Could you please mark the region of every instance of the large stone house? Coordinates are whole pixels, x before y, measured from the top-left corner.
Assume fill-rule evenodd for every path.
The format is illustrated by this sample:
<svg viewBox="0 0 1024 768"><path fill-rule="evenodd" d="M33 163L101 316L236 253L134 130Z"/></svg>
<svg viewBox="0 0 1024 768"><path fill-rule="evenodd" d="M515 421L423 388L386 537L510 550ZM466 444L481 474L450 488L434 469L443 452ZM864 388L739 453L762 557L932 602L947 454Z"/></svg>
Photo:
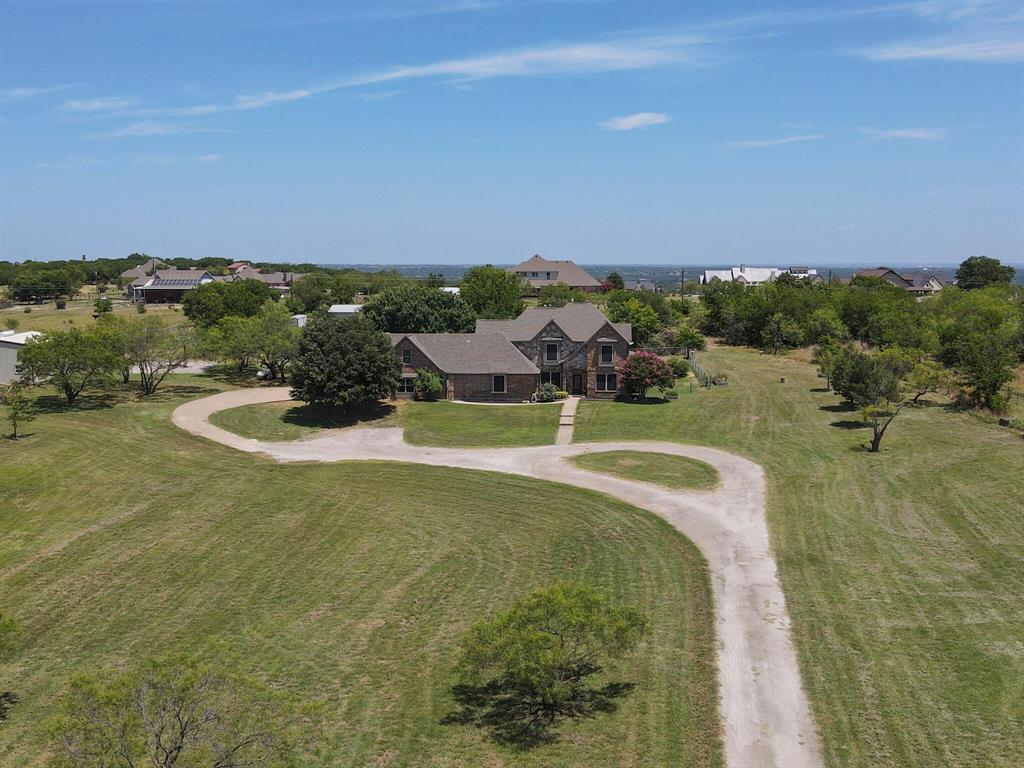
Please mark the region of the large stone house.
<svg viewBox="0 0 1024 768"><path fill-rule="evenodd" d="M883 280L897 287L905 290L919 298L937 293L945 287L945 283L939 278L932 274L906 273L900 274L889 268L880 267L871 269L864 269L856 272L852 277L875 277Z"/></svg>
<svg viewBox="0 0 1024 768"><path fill-rule="evenodd" d="M444 396L450 399L490 401L521 401L529 399L541 384L549 383L574 395L605 399L615 398L621 389L616 367L628 356L632 338L631 326L627 323L611 323L596 306L588 303L572 303L560 308L530 308L513 320L478 320L475 334L391 334L393 346L403 363L403 381L399 395L409 396L413 393L412 381L420 367L432 370L444 380Z"/></svg>
<svg viewBox="0 0 1024 768"><path fill-rule="evenodd" d="M531 294L535 295L541 288L549 285L564 284L572 288L589 293L594 293L599 291L601 287L601 282L573 262L568 260L558 261L550 261L538 255L533 256L510 270L523 279L529 287Z"/></svg>

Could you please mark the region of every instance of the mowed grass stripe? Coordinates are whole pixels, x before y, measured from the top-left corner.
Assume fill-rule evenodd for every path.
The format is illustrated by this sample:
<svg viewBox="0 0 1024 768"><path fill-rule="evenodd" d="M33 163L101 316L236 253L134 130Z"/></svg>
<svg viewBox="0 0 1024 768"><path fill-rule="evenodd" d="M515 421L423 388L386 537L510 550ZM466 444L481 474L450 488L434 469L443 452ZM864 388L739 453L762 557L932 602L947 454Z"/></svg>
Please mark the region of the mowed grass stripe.
<svg viewBox="0 0 1024 768"><path fill-rule="evenodd" d="M32 439L0 445L0 494L14 502L0 514L12 537L0 537L0 609L16 616L23 629L12 657L0 664L0 678L23 697L0 732L0 765L42 765L45 719L68 674L184 648L226 667L265 678L295 697L320 702L328 718L318 765L513 766L721 765L711 597L706 564L691 544L658 518L598 494L506 475L385 463L279 465L181 433L168 423L173 406L195 391L170 389L155 401L122 403L85 412L45 414L32 424ZM533 589L564 577L596 583L620 600L638 603L652 619L652 634L628 660L611 664L603 678L637 683L616 713L566 725L562 741L524 754L494 744L475 728L440 723L455 707L450 696L458 639L468 625Z"/></svg>
<svg viewBox="0 0 1024 768"><path fill-rule="evenodd" d="M582 469L614 475L626 479L655 484L669 489L709 489L717 485L720 479L717 470L709 464L687 457L639 451L621 450L586 453L572 457L572 462Z"/></svg>
<svg viewBox="0 0 1024 768"><path fill-rule="evenodd" d="M729 385L682 394L677 402L651 406L586 401L579 409L574 440L659 439L710 445L749 456L767 469L770 532L788 604L803 677L823 739L827 765L902 768L1018 766L1024 763L1024 600L1024 444L1018 434L933 405L906 409L889 429L880 455L867 454L858 447L867 440L855 412L844 411L806 362L721 347L701 355L708 369L729 374Z"/></svg>

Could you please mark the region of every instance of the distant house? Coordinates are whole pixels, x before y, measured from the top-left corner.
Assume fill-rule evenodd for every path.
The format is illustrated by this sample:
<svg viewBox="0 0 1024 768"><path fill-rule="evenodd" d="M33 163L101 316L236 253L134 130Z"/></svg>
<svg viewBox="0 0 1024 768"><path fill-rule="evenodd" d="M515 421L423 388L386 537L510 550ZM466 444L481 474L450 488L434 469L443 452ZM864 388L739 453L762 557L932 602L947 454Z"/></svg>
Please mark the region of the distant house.
<svg viewBox="0 0 1024 768"><path fill-rule="evenodd" d="M874 277L879 278L918 297L930 295L942 290L945 286L945 282L933 274L916 274L912 273L900 274L889 268L881 267L877 268L860 270L854 274L854 277Z"/></svg>
<svg viewBox="0 0 1024 768"><path fill-rule="evenodd" d="M135 278L128 287L129 298L133 301L141 301L147 303L176 303L181 301L185 293L196 288L200 285L214 281L214 277L204 270L157 269L153 275Z"/></svg>
<svg viewBox="0 0 1024 768"><path fill-rule="evenodd" d="M290 294L292 284L303 277L305 273L285 272L263 272L252 267L246 262L236 262L228 267L231 274L224 279L231 281L253 279L262 282L279 291L284 295Z"/></svg>
<svg viewBox="0 0 1024 768"><path fill-rule="evenodd" d="M137 266L123 271L119 276L126 282L130 282L142 277L152 276L157 269L163 269L167 266L155 258L151 258Z"/></svg>
<svg viewBox="0 0 1024 768"><path fill-rule="evenodd" d="M18 355L22 347L30 340L41 335L39 332L33 331L18 333L11 331L0 331L0 385L6 385L16 380L17 376Z"/></svg>
<svg viewBox="0 0 1024 768"><path fill-rule="evenodd" d="M332 304L328 310L328 315L333 316L348 316L356 314L361 311L363 304Z"/></svg>
<svg viewBox="0 0 1024 768"><path fill-rule="evenodd" d="M749 286L760 285L774 280L784 274L789 274L798 279L805 279L820 283L821 279L816 270L806 267L792 267L788 269L784 269L773 267L750 267L745 264L728 269L718 270L704 270L699 279L700 284L706 285L715 280L719 280L723 282L737 282Z"/></svg>
<svg viewBox="0 0 1024 768"><path fill-rule="evenodd" d="M293 314L290 319L293 325L301 328L306 326L308 319L308 315L299 313L301 314Z"/></svg>
<svg viewBox="0 0 1024 768"><path fill-rule="evenodd" d="M451 286L443 286L439 288L440 292L456 295L460 295L460 288Z"/></svg>
<svg viewBox="0 0 1024 768"><path fill-rule="evenodd" d="M624 280L624 290L635 291L642 291L661 292L661 287L652 279L643 278L632 280Z"/></svg>
<svg viewBox="0 0 1024 768"><path fill-rule="evenodd" d="M561 283L578 290L589 293L599 292L601 285L599 281L572 261L550 261L538 255L534 256L510 270L525 280L530 287L531 294L536 294L540 288Z"/></svg>
<svg viewBox="0 0 1024 768"><path fill-rule="evenodd" d="M482 401L521 401L530 399L540 385L549 383L574 395L607 399L613 398L621 391L616 367L628 356L632 338L631 326L627 323L611 323L595 305L587 303L571 303L561 308L530 308L513 320L477 320L475 334L391 334L392 342L403 365L403 381L399 394L411 395L417 369L426 368L442 376L446 398Z"/></svg>

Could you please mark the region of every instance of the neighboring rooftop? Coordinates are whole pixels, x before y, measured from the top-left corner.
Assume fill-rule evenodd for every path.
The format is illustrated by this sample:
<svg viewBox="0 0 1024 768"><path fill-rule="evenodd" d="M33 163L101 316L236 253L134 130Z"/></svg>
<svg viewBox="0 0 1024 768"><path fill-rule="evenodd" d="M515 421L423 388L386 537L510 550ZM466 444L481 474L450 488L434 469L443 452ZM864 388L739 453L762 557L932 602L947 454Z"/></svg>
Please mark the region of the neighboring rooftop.
<svg viewBox="0 0 1024 768"><path fill-rule="evenodd" d="M572 261L553 261L545 259L539 255L534 256L509 270L521 276L534 287L538 288L548 285L563 283L571 287L597 289L602 283Z"/></svg>
<svg viewBox="0 0 1024 768"><path fill-rule="evenodd" d="M530 341L550 322L554 321L572 341L586 342L603 326L609 321L599 308L588 302L576 302L557 308L536 307L527 309L514 320L477 320L476 329L478 333L501 333L512 341ZM610 323L626 340L632 341L631 325L627 323Z"/></svg>
<svg viewBox="0 0 1024 768"><path fill-rule="evenodd" d="M37 331L28 331L17 333L10 331L0 332L0 342L22 346L28 341L43 334Z"/></svg>

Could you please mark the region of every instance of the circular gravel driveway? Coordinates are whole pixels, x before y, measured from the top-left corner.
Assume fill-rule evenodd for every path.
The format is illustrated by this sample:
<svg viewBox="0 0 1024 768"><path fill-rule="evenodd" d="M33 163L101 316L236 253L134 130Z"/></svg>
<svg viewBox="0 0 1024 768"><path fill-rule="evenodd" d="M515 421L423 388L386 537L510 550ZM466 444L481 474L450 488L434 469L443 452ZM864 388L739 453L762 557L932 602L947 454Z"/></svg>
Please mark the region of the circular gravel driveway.
<svg viewBox="0 0 1024 768"><path fill-rule="evenodd" d="M383 460L490 471L526 476L598 491L659 515L697 544L709 564L715 601L721 702L726 762L732 768L814 768L822 764L819 741L802 687L789 629L790 621L770 547L765 516L765 482L762 467L744 458L711 448L660 442L577 443L523 448L467 449L415 446L405 443L401 429L390 427L325 431L312 438L289 442L266 442L245 438L209 424L208 417L215 412L246 405L290 400L288 387L234 390L187 402L173 411L172 420L179 428L242 451L263 455L282 462ZM679 491L581 470L566 459L577 454L612 450L638 450L683 456L703 461L717 468L722 483L711 491Z"/></svg>

